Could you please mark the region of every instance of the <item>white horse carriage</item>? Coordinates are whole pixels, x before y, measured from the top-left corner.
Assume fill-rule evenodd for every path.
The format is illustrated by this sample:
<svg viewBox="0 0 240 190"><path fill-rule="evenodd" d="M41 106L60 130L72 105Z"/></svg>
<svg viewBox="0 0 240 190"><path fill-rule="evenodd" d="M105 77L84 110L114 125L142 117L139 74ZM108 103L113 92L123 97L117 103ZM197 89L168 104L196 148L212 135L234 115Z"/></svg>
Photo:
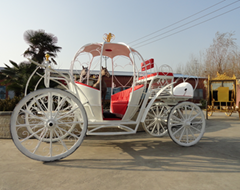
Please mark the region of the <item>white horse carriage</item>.
<svg viewBox="0 0 240 190"><path fill-rule="evenodd" d="M185 101L193 97L193 89L192 85L186 82L177 84L171 71L166 65L156 68L152 59L145 61L137 51L123 43L114 43L110 42L112 34L106 36L106 41L102 43L94 43L83 46L77 53L71 65L69 76L52 69L47 58L42 65L30 60L38 66L30 78L28 84L34 74L39 74L37 69L44 68L44 72L36 86L35 90L24 97L14 109L11 119L11 132L12 138L17 148L24 154L33 159L41 161L53 161L61 159L73 153L81 144L86 135L123 135L137 133L140 123L150 135L157 136L162 136L168 132L169 135L174 142L182 146L191 146L197 143L203 135L205 130L205 119L201 110L195 103ZM127 67L131 67L132 71L131 86L126 88L127 85L122 85L124 90L114 93L116 78L114 74L118 65L124 63ZM108 112L103 111L102 103L105 99L106 85L104 82L104 75L110 76L106 68L113 70L109 79L112 85L111 91L110 108ZM76 80L77 77L76 72L85 69L84 64L88 67L85 74L85 84ZM91 72L96 68L100 70L98 80L95 85L89 84L94 80L91 76ZM64 89L49 88L50 81L54 81L63 87ZM43 78L46 88L42 89L37 89L38 84Z"/></svg>

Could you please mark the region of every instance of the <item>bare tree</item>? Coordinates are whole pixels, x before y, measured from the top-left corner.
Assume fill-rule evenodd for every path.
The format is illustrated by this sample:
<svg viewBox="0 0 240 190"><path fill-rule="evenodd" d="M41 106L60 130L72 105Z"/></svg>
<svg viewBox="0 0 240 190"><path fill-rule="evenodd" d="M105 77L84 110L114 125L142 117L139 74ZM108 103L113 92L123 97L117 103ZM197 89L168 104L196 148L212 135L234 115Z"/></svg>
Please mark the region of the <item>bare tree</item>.
<svg viewBox="0 0 240 190"><path fill-rule="evenodd" d="M183 74L194 76L202 76L203 70L204 70L201 62L201 59L197 58L195 55L191 54L190 57L190 59L184 66L180 65L178 66L177 71Z"/></svg>
<svg viewBox="0 0 240 190"><path fill-rule="evenodd" d="M222 74L227 71L228 68L229 70L229 63L231 55L233 54L236 49L237 46L236 45L235 38L233 38L234 34L235 33L229 32L231 33L221 33L217 32L215 35L215 38L213 39L213 43L206 51L205 64L206 72L212 76L215 76L217 72L221 74Z"/></svg>
<svg viewBox="0 0 240 190"><path fill-rule="evenodd" d="M217 32L213 41L212 45L205 51L200 53L198 58L192 54L191 53L190 60L184 65L179 66L178 71L181 71L181 73L190 75L206 77L209 75L214 78L217 74L217 72L221 74L225 73L229 76L233 76L233 74L238 78L240 78L240 52L239 52L235 41L234 34L233 32L227 33L221 33ZM181 66L181 70L179 69Z"/></svg>
<svg viewBox="0 0 240 190"><path fill-rule="evenodd" d="M176 73L183 73L184 69L184 66L182 64L178 64L175 70Z"/></svg>

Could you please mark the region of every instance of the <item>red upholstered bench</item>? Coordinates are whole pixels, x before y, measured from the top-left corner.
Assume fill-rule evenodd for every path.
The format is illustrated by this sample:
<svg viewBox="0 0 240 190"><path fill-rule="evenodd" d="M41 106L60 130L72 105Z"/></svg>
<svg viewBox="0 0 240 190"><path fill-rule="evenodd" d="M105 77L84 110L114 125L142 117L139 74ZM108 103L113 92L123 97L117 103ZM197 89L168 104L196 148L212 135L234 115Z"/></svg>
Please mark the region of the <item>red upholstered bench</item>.
<svg viewBox="0 0 240 190"><path fill-rule="evenodd" d="M112 95L111 98L111 112L116 114L120 114L124 115L126 111L128 104L131 91L132 93L132 88L130 88L125 90ZM145 85L139 85L134 87L134 91L139 89L143 87Z"/></svg>

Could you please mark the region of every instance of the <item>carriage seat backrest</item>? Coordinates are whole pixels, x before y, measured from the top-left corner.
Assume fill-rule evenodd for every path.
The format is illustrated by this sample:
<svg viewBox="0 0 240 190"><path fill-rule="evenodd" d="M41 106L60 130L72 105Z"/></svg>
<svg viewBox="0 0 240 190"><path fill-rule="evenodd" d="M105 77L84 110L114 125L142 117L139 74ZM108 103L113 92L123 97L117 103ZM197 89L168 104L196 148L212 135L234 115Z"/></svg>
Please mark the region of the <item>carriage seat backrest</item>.
<svg viewBox="0 0 240 190"><path fill-rule="evenodd" d="M120 114L123 115L125 114L129 101L131 91L132 93L132 88L130 88L125 90L124 90L112 95L111 98L111 112L114 113ZM134 87L134 91L135 91L143 87L145 85L138 85Z"/></svg>
<svg viewBox="0 0 240 190"><path fill-rule="evenodd" d="M218 96L217 94L218 98L218 101L221 102L228 102L229 100L229 87L218 87L218 93L217 91Z"/></svg>
<svg viewBox="0 0 240 190"><path fill-rule="evenodd" d="M150 59L146 61L141 63L141 70L143 71L148 70L154 68L154 59L152 59L154 58Z"/></svg>

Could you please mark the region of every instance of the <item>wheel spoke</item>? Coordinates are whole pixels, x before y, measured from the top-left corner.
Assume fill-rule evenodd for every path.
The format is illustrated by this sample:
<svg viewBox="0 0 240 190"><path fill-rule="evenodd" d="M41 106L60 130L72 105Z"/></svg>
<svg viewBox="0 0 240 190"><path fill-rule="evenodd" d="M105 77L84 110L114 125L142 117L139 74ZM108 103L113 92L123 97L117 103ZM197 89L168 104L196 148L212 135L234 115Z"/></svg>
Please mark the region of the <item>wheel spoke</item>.
<svg viewBox="0 0 240 190"><path fill-rule="evenodd" d="M68 98L66 97L62 98L59 103L59 98L61 97L58 97L57 100L57 106L54 111L59 111L63 104L63 103L67 102L65 100Z"/></svg>
<svg viewBox="0 0 240 190"><path fill-rule="evenodd" d="M191 125L190 127L194 129L199 132L200 132L202 131L196 128Z"/></svg>
<svg viewBox="0 0 240 190"><path fill-rule="evenodd" d="M187 106L185 104L185 116L186 120L188 117L187 110ZM183 110L183 112L184 112L184 111Z"/></svg>
<svg viewBox="0 0 240 190"><path fill-rule="evenodd" d="M160 125L161 124L157 123L157 131L158 131L157 133L159 136L160 132Z"/></svg>
<svg viewBox="0 0 240 190"><path fill-rule="evenodd" d="M176 123L174 124L170 124L171 127L176 126L183 125L183 123Z"/></svg>
<svg viewBox="0 0 240 190"><path fill-rule="evenodd" d="M156 122L151 132L152 133L153 133L157 125Z"/></svg>
<svg viewBox="0 0 240 190"><path fill-rule="evenodd" d="M196 138L194 134L191 129L190 127L189 130L193 138L194 141Z"/></svg>
<svg viewBox="0 0 240 190"><path fill-rule="evenodd" d="M22 128L20 127L26 127L31 126L29 127L34 126L34 127L30 129L33 129L39 126L43 125L44 127L44 124L42 123L38 123L40 124L18 124L16 127Z"/></svg>
<svg viewBox="0 0 240 190"><path fill-rule="evenodd" d="M162 106L161 109L159 116L161 116L164 109L164 106Z"/></svg>
<svg viewBox="0 0 240 190"><path fill-rule="evenodd" d="M155 118L155 116L148 112L147 115L152 116L150 117Z"/></svg>
<svg viewBox="0 0 240 190"><path fill-rule="evenodd" d="M50 153L50 157L52 157L52 140L53 134L53 130L50 130L50 151L49 149Z"/></svg>
<svg viewBox="0 0 240 190"><path fill-rule="evenodd" d="M79 108L77 107L72 110L64 114L63 116L56 118L57 120L68 117L68 115L69 115L73 112Z"/></svg>
<svg viewBox="0 0 240 190"><path fill-rule="evenodd" d="M38 99L40 100L42 104L46 111L48 110L45 104L42 100L42 98Z"/></svg>
<svg viewBox="0 0 240 190"><path fill-rule="evenodd" d="M31 134L31 135L20 141L21 143L29 139L38 133L45 129L47 127L44 127L35 132Z"/></svg>
<svg viewBox="0 0 240 190"><path fill-rule="evenodd" d="M160 106L156 105L156 111L157 113L155 114L159 115L159 107Z"/></svg>
<svg viewBox="0 0 240 190"><path fill-rule="evenodd" d="M185 119L185 117L184 117L182 112L180 111L182 110L177 109L178 113L181 115L182 119Z"/></svg>
<svg viewBox="0 0 240 190"><path fill-rule="evenodd" d="M173 133L173 136L175 136L175 134L179 132L183 127L184 129L184 126L181 127L176 131Z"/></svg>
<svg viewBox="0 0 240 190"><path fill-rule="evenodd" d="M190 121L194 120L195 118L201 114L200 112L198 113L194 116L192 117Z"/></svg>
<svg viewBox="0 0 240 190"><path fill-rule="evenodd" d="M153 122L148 125L147 128L151 127L155 122L154 120Z"/></svg>
<svg viewBox="0 0 240 190"><path fill-rule="evenodd" d="M72 136L78 139L79 137L78 136L74 134L69 132L70 131L66 131L66 130L62 128L57 125L56 127L60 130L65 131L63 132L67 133Z"/></svg>
<svg viewBox="0 0 240 190"><path fill-rule="evenodd" d="M43 139L45 136L48 130L46 130L42 131L42 133L40 135L40 139L38 143L33 152L34 155L35 153L38 149L43 140Z"/></svg>
<svg viewBox="0 0 240 190"><path fill-rule="evenodd" d="M50 114L50 118L52 118L52 110L53 112L52 108L53 104L52 106L52 94L50 91L48 94L48 110Z"/></svg>
<svg viewBox="0 0 240 190"><path fill-rule="evenodd" d="M174 115L172 115L172 119L174 119L178 121L182 122L182 120ZM171 120L175 122L177 121Z"/></svg>
<svg viewBox="0 0 240 190"><path fill-rule="evenodd" d="M153 112L155 118L156 114L152 107L151 108L152 113Z"/></svg>
<svg viewBox="0 0 240 190"><path fill-rule="evenodd" d="M39 104L38 100L36 100L35 96L34 99L39 108L46 117L45 111L41 108L43 107Z"/></svg>
<svg viewBox="0 0 240 190"><path fill-rule="evenodd" d="M188 118L186 119L190 119L192 115L194 108L195 107L190 107L192 108Z"/></svg>
<svg viewBox="0 0 240 190"><path fill-rule="evenodd" d="M202 124L204 122L200 121L195 121L197 122L192 122L192 124Z"/></svg>
<svg viewBox="0 0 240 190"><path fill-rule="evenodd" d="M62 139L61 138L57 131L54 129L54 131L56 134L61 143L68 152L68 149L66 145ZM63 135L62 131L60 131L62 135Z"/></svg>
<svg viewBox="0 0 240 190"><path fill-rule="evenodd" d="M159 124L163 130L164 132L166 130L162 124L160 122Z"/></svg>
<svg viewBox="0 0 240 190"><path fill-rule="evenodd" d="M21 109L20 111L21 111L32 116L34 118L36 118L40 120L45 121L45 119L39 117L26 110Z"/></svg>
<svg viewBox="0 0 240 190"><path fill-rule="evenodd" d="M183 135L185 131L185 127L184 127L182 132L179 138L180 143L181 142Z"/></svg>
<svg viewBox="0 0 240 190"><path fill-rule="evenodd" d="M55 110L56 112L57 110L57 112L54 117L54 119L55 119L59 112L61 107L62 107L63 103L67 102L65 101L66 99L66 97L62 99Z"/></svg>
<svg viewBox="0 0 240 190"><path fill-rule="evenodd" d="M71 109L72 105L70 105L61 110L62 112L67 110L70 109Z"/></svg>

